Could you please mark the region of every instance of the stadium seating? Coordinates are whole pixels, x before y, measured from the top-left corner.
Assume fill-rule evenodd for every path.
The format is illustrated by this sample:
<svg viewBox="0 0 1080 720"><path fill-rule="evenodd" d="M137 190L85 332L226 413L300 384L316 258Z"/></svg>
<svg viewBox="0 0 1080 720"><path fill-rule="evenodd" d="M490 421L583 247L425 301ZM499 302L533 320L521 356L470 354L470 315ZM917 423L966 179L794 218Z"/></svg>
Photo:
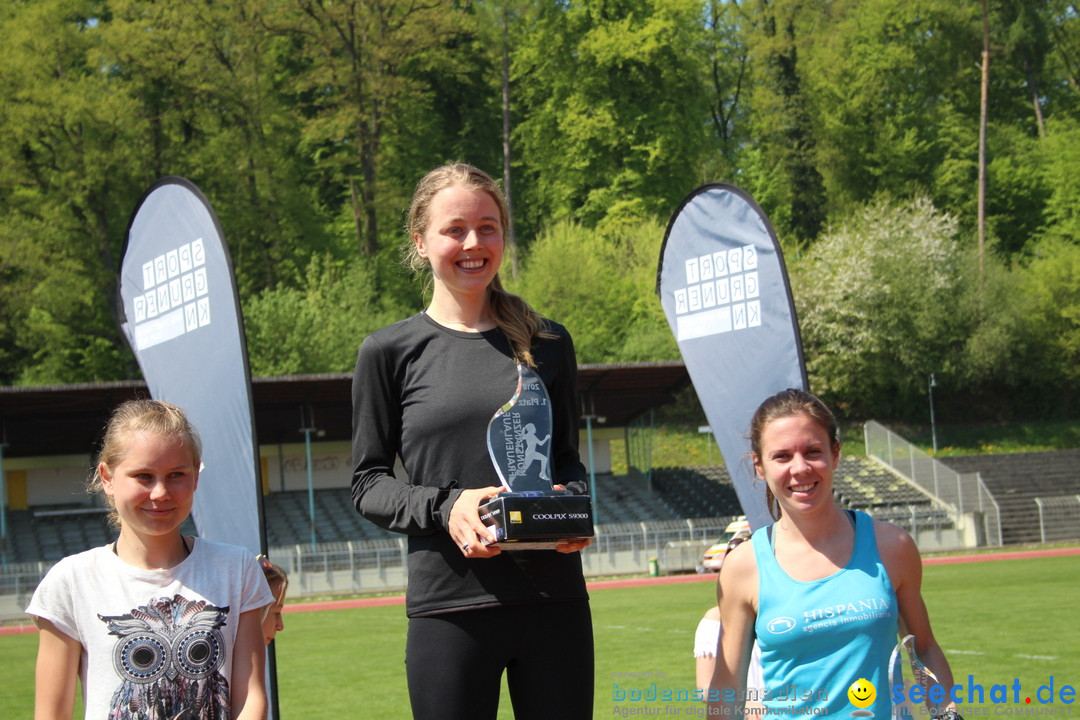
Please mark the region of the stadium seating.
<svg viewBox="0 0 1080 720"><path fill-rule="evenodd" d="M650 477L603 475L596 476L596 521L612 533L619 525L735 516L742 512L727 470L722 466L656 467ZM942 461L960 473L979 472L1001 509L1003 543L1039 542L1038 509L1033 498L1080 494L1080 450L1054 452L950 457ZM117 532L107 526L103 508L80 506L45 506L23 510L7 510L8 541L7 560L14 563L51 563L64 556L112 541ZM872 459L864 456L843 457L835 475L834 494L842 507L861 509L909 527L912 522L942 526L942 513L931 496ZM315 541L320 544L354 541L378 542L398 537L361 517L353 507L349 488L315 489ZM264 498L268 546L277 547L310 543L312 539L308 491L273 492ZM185 533L198 534L190 518L184 525Z"/></svg>
<svg viewBox="0 0 1080 720"><path fill-rule="evenodd" d="M346 542L350 540L374 540L394 537L394 534L375 525L361 516L354 508L349 487L314 490L315 541L321 543ZM264 497L264 512L266 520L268 545L272 547L310 543L312 539L309 495L307 491L274 492Z"/></svg>
<svg viewBox="0 0 1080 720"><path fill-rule="evenodd" d="M653 483L659 494L673 510L669 518L695 518L739 515L742 511L728 472L725 466L692 466L688 467L668 467L658 468L653 471Z"/></svg>
<svg viewBox="0 0 1080 720"><path fill-rule="evenodd" d="M54 562L62 557L111 542L116 538L118 531L108 526L106 508L83 505L66 505L62 506L45 506L24 510L8 510L6 516L8 531L8 560L17 563ZM194 524L189 520L182 526L186 533L195 534Z"/></svg>
<svg viewBox="0 0 1080 720"><path fill-rule="evenodd" d="M1040 541L1039 514L1035 498L1080 494L1080 449L1042 452L948 457L942 458L942 462L955 471L961 473L979 473L985 485L1000 508L1003 545Z"/></svg>
<svg viewBox="0 0 1080 720"><path fill-rule="evenodd" d="M929 507L932 503L932 498L910 482L890 471L872 459L862 456L841 456L841 460L834 476L834 494L843 507L867 510L907 507L912 505Z"/></svg>

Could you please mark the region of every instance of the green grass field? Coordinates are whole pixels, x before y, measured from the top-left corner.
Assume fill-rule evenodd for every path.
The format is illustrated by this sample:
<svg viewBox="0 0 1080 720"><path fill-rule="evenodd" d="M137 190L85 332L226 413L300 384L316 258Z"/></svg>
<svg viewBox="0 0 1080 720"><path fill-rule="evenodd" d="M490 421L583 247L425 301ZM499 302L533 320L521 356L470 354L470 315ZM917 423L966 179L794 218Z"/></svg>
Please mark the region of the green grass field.
<svg viewBox="0 0 1080 720"><path fill-rule="evenodd" d="M1015 679L1020 681L1020 703L1029 714L1054 709L1060 717L1070 705L1040 706L1034 693L1052 680L1058 697L1064 686L1080 686L1080 556L1050 558L928 566L925 571L924 594L937 635L950 660L957 683L967 688L969 675L984 688L986 704L981 714L1002 714L1002 707L989 705L993 685L1008 685L1011 691ZM281 716L284 720L359 718L406 720L410 719L403 662L406 621L402 605L286 614L286 629L277 640L278 681ZM591 592L596 644L596 683L595 718L618 716L621 708L653 709L662 715L686 717L701 716L701 703L614 702L613 682L623 689L692 688L694 683L692 651L693 633L700 616L713 601L713 582L701 582L599 590ZM35 634L0 636L0 706L4 720L32 717ZM513 718L505 690L499 720ZM643 677L613 677L613 673L653 673ZM552 668L552 688L557 691L559 670Z"/></svg>

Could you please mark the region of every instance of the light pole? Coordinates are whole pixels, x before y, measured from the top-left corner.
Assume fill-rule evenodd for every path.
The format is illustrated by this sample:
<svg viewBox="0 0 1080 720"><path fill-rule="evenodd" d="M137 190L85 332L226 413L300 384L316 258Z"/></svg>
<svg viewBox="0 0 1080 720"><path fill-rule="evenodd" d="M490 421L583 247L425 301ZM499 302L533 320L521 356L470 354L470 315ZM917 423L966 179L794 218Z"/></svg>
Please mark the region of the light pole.
<svg viewBox="0 0 1080 720"><path fill-rule="evenodd" d="M6 521L7 494L3 464L3 450L6 446L6 442L0 439L0 564L5 568L7 567L8 553L8 537Z"/></svg>
<svg viewBox="0 0 1080 720"><path fill-rule="evenodd" d="M586 434L588 457L589 491L593 512L593 524L599 523L599 518L597 508L597 494L593 439L592 429L594 420L600 424L606 423L606 417L596 415L592 394L588 393L581 398L583 411L587 408L587 412L581 416L586 420Z"/></svg>
<svg viewBox="0 0 1080 720"><path fill-rule="evenodd" d="M316 535L313 481L312 452L311 445L311 434L318 431L314 426L313 408L309 405L301 407L301 426L300 430L305 436L308 495L310 529L311 545L313 551L316 546Z"/></svg>
<svg viewBox="0 0 1080 720"><path fill-rule="evenodd" d="M598 522L596 480L594 461L593 439L592 432L592 421L599 418L593 415L585 415L588 452L589 478L590 493L593 510L593 520L594 524Z"/></svg>
<svg viewBox="0 0 1080 720"><path fill-rule="evenodd" d="M933 389L937 386L935 374L931 373L929 381L929 392L930 412L933 449L936 456L938 449L938 445L936 429L935 410L934 406Z"/></svg>

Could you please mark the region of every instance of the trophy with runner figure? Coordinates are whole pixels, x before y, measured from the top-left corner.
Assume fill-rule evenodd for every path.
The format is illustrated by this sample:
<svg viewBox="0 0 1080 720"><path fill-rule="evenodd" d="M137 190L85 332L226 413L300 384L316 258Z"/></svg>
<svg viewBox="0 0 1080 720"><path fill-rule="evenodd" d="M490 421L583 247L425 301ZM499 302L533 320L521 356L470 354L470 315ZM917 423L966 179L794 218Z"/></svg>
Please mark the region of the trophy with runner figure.
<svg viewBox="0 0 1080 720"><path fill-rule="evenodd" d="M511 399L497 410L488 426L487 441L490 458L506 490L483 503L479 509L482 521L496 530L496 544L504 550L551 549L557 545L594 536L591 500L588 496L576 495L569 491L554 489L551 460L552 416L551 403L544 383L532 368L519 364L517 389Z"/></svg>

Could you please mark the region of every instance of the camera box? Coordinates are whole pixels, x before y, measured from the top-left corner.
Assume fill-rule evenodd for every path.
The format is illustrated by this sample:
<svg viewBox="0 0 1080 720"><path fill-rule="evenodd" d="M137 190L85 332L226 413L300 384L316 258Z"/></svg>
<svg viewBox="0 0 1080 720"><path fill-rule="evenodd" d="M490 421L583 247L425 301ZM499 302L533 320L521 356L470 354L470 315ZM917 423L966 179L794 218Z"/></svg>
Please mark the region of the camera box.
<svg viewBox="0 0 1080 720"><path fill-rule="evenodd" d="M481 519L487 526L496 528L497 545L505 550L528 549L552 549L558 545L570 541L594 536L591 500L589 496L568 494L550 495L530 492L518 493L507 492L495 496L479 507Z"/></svg>

